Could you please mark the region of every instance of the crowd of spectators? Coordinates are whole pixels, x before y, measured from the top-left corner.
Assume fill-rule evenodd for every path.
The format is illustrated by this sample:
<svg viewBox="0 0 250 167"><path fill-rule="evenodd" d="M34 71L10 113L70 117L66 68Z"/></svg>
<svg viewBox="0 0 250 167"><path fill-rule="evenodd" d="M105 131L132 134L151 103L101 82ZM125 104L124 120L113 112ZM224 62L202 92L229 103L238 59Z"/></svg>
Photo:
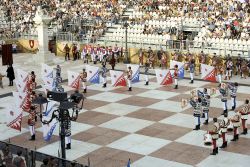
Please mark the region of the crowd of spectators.
<svg viewBox="0 0 250 167"><path fill-rule="evenodd" d="M56 31L71 32L78 35L82 35L87 33L84 28L84 23L86 23L86 20L90 20L91 25L88 25L88 33L94 36L98 36L102 35L106 28L106 23L116 23L119 19L127 5L128 1L121 1L93 0L95 1L89 0L2 0L0 2L1 14L5 20L0 22L4 26L0 26L0 31L5 32L4 35L8 37L9 36L15 33L29 33L35 32L35 25L33 19L35 16L37 6L41 6L47 12L49 16L53 18L52 22L55 27ZM11 18L11 32L10 30L10 26L9 24Z"/></svg>

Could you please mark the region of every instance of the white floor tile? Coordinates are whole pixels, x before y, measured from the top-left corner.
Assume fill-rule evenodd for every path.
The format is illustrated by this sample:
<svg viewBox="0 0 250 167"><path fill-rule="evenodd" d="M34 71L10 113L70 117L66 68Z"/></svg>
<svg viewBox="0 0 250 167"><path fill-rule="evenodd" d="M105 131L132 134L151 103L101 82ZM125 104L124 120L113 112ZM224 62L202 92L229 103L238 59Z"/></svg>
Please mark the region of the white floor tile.
<svg viewBox="0 0 250 167"><path fill-rule="evenodd" d="M109 102L116 102L126 98L131 97L131 95L120 94L118 93L106 92L102 92L104 93L100 93L96 95L88 97L88 99L97 100Z"/></svg>
<svg viewBox="0 0 250 167"><path fill-rule="evenodd" d="M163 100L159 102L151 105L146 108L150 108L160 110L172 112L177 112L175 113L181 112L191 107L190 105L187 106L183 108L181 106L181 102L172 101L168 100Z"/></svg>
<svg viewBox="0 0 250 167"><path fill-rule="evenodd" d="M137 96L144 97L152 98L157 99L166 99L179 95L179 93L165 91L155 90L150 90L148 91L147 91L143 93L137 94Z"/></svg>
<svg viewBox="0 0 250 167"><path fill-rule="evenodd" d="M194 126L194 121L195 121L193 116L191 115L179 113L174 115L173 115L160 121L160 123L163 123L173 125L189 128L194 128L195 124Z"/></svg>

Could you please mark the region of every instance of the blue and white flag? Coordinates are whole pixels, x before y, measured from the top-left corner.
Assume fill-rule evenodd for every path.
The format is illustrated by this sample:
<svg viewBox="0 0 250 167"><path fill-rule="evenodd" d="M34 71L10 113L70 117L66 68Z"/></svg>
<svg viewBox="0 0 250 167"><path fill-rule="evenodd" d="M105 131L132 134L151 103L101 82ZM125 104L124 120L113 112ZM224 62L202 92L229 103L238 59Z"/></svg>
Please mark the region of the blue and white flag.
<svg viewBox="0 0 250 167"><path fill-rule="evenodd" d="M48 66L47 64L42 64L42 68L41 73L42 79L43 77L48 78L53 78L53 67Z"/></svg>
<svg viewBox="0 0 250 167"><path fill-rule="evenodd" d="M184 67L185 64L182 62L171 60L170 61L170 69L173 69L175 65L178 65L178 77L182 79L184 78L184 70L185 72ZM171 73L173 77L174 70L171 70Z"/></svg>
<svg viewBox="0 0 250 167"><path fill-rule="evenodd" d="M43 132L43 137L45 141L49 141L51 138L58 122L56 119L54 119L48 124L42 124ZM48 120L46 121L50 120L50 117L47 117L43 116L43 120Z"/></svg>
<svg viewBox="0 0 250 167"><path fill-rule="evenodd" d="M48 116L52 114L50 113L54 112L52 111L56 109L56 106L57 102L55 101L49 101L47 105L47 102L46 104L43 104L43 109L44 107L43 114L44 116ZM47 106L47 109L46 107Z"/></svg>
<svg viewBox="0 0 250 167"><path fill-rule="evenodd" d="M100 67L98 67L87 65L86 67L87 77L87 81L91 83L98 84L100 83L99 68Z"/></svg>
<svg viewBox="0 0 250 167"><path fill-rule="evenodd" d="M139 65L131 64L127 64L127 68L130 67L131 67L132 73L132 80L131 78L132 83L139 82L140 70L140 66Z"/></svg>

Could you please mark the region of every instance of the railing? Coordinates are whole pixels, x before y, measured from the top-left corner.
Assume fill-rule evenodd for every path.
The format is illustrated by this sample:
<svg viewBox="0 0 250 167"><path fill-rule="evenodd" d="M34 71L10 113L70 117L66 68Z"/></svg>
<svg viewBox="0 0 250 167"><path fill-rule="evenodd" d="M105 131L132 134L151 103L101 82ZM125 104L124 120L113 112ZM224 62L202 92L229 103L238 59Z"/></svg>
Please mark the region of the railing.
<svg viewBox="0 0 250 167"><path fill-rule="evenodd" d="M76 165L73 167L88 167L73 161L74 162L70 161L64 159L41 153L35 150L31 150L23 147L12 144L8 142L6 142L0 141L0 149L3 150L7 148L9 149L10 153L9 159L10 158L14 156L12 155L16 155L18 151L22 151L22 156L26 163L26 166L29 167L35 167L39 165L37 164L42 164L43 160L46 159L53 160L54 165L60 167L73 166L72 164ZM6 157L2 156L3 159Z"/></svg>

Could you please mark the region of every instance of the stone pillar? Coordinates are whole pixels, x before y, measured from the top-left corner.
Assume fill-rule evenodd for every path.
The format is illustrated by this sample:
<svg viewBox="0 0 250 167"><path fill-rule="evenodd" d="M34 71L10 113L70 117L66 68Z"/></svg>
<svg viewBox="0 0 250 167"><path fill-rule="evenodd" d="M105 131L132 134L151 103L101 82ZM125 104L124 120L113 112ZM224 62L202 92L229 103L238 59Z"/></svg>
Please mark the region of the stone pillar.
<svg viewBox="0 0 250 167"><path fill-rule="evenodd" d="M38 64L43 63L49 64L53 64L53 58L56 56L48 50L48 46L49 42L48 37L48 25L52 19L47 15L45 13L41 8L40 5L37 9L36 14L34 20L37 27L38 39L38 46L39 50L34 57L34 62Z"/></svg>

